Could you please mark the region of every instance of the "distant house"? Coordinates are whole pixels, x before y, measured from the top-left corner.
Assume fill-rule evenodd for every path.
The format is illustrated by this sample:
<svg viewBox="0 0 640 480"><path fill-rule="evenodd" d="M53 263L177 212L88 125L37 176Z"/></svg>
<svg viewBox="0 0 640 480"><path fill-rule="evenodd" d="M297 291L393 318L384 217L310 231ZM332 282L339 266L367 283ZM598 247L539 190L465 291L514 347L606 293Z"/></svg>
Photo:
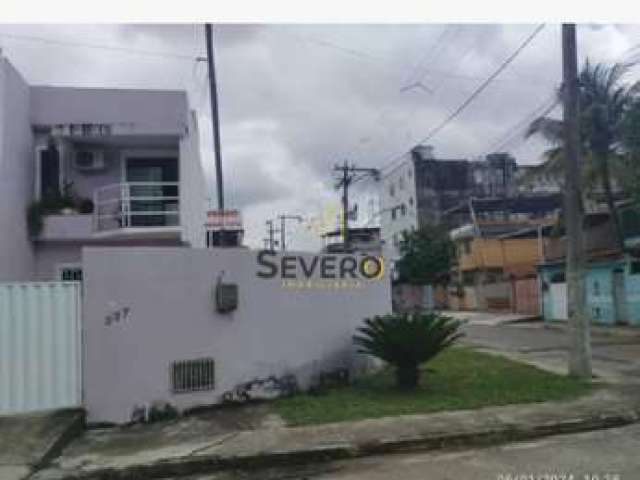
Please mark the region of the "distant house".
<svg viewBox="0 0 640 480"><path fill-rule="evenodd" d="M621 206L621 216L624 233L625 252L619 249L615 241L615 231L612 220L608 212L591 213L584 217L584 246L587 259L586 278L586 291L587 311L594 323L609 325L619 324L640 325L640 213L637 208L631 205ZM546 261L539 266L539 272L542 294L542 313L546 321L566 320L568 316L567 301L567 286L565 273L567 248L565 236L547 239Z"/></svg>
<svg viewBox="0 0 640 480"><path fill-rule="evenodd" d="M509 310L533 315L538 313L536 266L544 258L543 239L550 231L557 219L562 204L560 194L519 196L507 198L473 198L446 211L442 221L451 227L450 235L456 246L457 263L451 274L452 281L449 291L449 303L452 308L475 310Z"/></svg>
<svg viewBox="0 0 640 480"><path fill-rule="evenodd" d="M474 225L467 225L451 231L451 235L456 247L456 265L452 270L449 291L449 306L454 309L463 310L492 310L513 311L533 315L539 314L536 266L544 258L544 248L543 239L549 232L552 227L548 224L498 222L486 223L480 222Z"/></svg>
<svg viewBox="0 0 640 480"><path fill-rule="evenodd" d="M528 195L526 196L557 194L562 193L564 184L564 173L560 171L550 171L540 167L540 165L519 165L516 175L517 190L519 195ZM600 181L596 176L587 186L583 200L586 211L597 210L605 202L606 198ZM625 197L620 179L616 178L616 172L611 172L611 185L612 191L617 201L623 200Z"/></svg>
<svg viewBox="0 0 640 480"><path fill-rule="evenodd" d="M520 165L516 177L518 192L522 194L543 194L558 193L562 192L562 188L563 180L562 176L556 173L541 171L537 165Z"/></svg>
<svg viewBox="0 0 640 480"><path fill-rule="evenodd" d="M83 246L205 246L206 192L199 152L199 140L195 114L189 110L186 93L182 91L109 89L37 86L29 85L6 58L0 58L0 281L59 280L80 280L83 274L81 252Z"/></svg>
<svg viewBox="0 0 640 480"><path fill-rule="evenodd" d="M556 219L562 207L562 195L557 193L552 194L530 195L519 195L507 198L470 198L443 212L442 221L451 229L474 223L481 222L487 225L494 221L497 225L504 224L526 224L532 221L536 223L547 223ZM495 229L500 230L499 226Z"/></svg>

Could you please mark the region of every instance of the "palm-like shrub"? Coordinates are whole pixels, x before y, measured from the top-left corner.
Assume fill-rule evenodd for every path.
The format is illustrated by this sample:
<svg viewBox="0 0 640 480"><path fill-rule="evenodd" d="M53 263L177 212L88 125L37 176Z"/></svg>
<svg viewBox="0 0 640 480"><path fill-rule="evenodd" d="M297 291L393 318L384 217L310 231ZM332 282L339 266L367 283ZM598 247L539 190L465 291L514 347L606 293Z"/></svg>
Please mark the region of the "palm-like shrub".
<svg viewBox="0 0 640 480"><path fill-rule="evenodd" d="M357 328L358 334L353 336L353 342L358 348L358 352L372 355L394 366L396 375L396 383L399 388L408 389L413 389L417 387L419 382L419 366L433 358L460 338L463 334L459 332L461 323L449 317L433 313L417 314L393 314L364 319L364 325Z"/></svg>

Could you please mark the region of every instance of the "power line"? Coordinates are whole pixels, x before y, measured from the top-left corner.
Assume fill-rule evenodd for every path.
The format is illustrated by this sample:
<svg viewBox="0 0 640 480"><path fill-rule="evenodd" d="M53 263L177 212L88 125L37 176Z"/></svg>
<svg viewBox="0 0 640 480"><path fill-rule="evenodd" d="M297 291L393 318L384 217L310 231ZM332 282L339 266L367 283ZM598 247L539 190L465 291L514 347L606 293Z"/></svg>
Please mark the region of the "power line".
<svg viewBox="0 0 640 480"><path fill-rule="evenodd" d="M496 147L493 149L497 151L505 150L507 146L511 146L515 139L516 141L519 137L521 141L527 140L521 127L528 128L531 122L537 118L545 116L556 108L560 101L556 99L548 105L540 112L536 116L528 118L525 124L523 125L516 131Z"/></svg>
<svg viewBox="0 0 640 480"><path fill-rule="evenodd" d="M508 129L505 134L491 144L483 154L489 153L490 151L503 149L515 139L523 125L527 123L532 116L544 116L555 109L559 102L555 93L552 98L540 105L521 120ZM382 167L382 170L387 170L403 160L404 152L397 156L393 156L387 157L393 159L388 164ZM631 57L633 62L634 50L640 49L640 43L627 49L619 58ZM544 25L544 23L533 32L532 36L537 35ZM528 38L519 50L522 50L526 44L530 42L532 38ZM516 51L516 55L520 52ZM507 60L513 60L513 58Z"/></svg>
<svg viewBox="0 0 640 480"><path fill-rule="evenodd" d="M557 105L559 101L555 92L550 97L540 104L536 106L536 108L529 112L517 122L509 127L504 133L491 142L481 155L482 156L493 151L497 151L502 149L514 139L520 133L523 128L527 128L532 121L539 117L544 116L554 109Z"/></svg>
<svg viewBox="0 0 640 480"><path fill-rule="evenodd" d="M277 33L294 38L307 43L314 44L321 47L330 48L339 51L348 55L371 61L378 61L385 60L385 58L371 53L349 47L346 47L336 43L324 39L306 35L302 35L292 32L286 32L282 30L273 30Z"/></svg>
<svg viewBox="0 0 640 480"><path fill-rule="evenodd" d="M506 134L501 137L501 140L492 143L483 154L489 153L492 150L502 150L516 138L519 130L524 126L528 127L531 121L532 121L539 117L543 117L552 111L560 102L560 101L556 92L555 91L549 99L527 115L520 121L507 130ZM617 57L617 61L634 61L624 58L630 56L633 50L640 48L640 43L634 47L628 49ZM495 147L496 143L499 146Z"/></svg>
<svg viewBox="0 0 640 480"><path fill-rule="evenodd" d="M420 144L428 141L431 139L452 121L481 93L485 90L498 75L508 67L545 26L545 24L541 24L534 29L534 30L516 50L499 66L497 70L484 81L461 105L439 124L435 127L422 139L416 143Z"/></svg>
<svg viewBox="0 0 640 480"><path fill-rule="evenodd" d="M135 55L141 55L161 57L192 61L204 58L194 54L188 54L184 53L135 49L120 46L77 42L72 41L58 40L49 38L26 35L9 34L5 33L0 33L0 37L23 41L41 43L61 46L86 48L106 50Z"/></svg>
<svg viewBox="0 0 640 480"><path fill-rule="evenodd" d="M341 45L334 41L330 41L317 37L307 36L291 32L287 32L280 29L276 30L268 30L268 32L290 37L295 39L302 43L322 48L327 48L364 61L382 70L390 77L387 65L380 63L386 61L393 60L393 57L379 54L357 49L350 46ZM429 68L428 73L439 76L457 79L467 81L474 81L483 80L484 77L471 75L460 74L444 70ZM520 80L516 78L504 78L499 81L511 82ZM416 73L416 66L410 67L412 74ZM542 81L545 79L539 78L535 80Z"/></svg>
<svg viewBox="0 0 640 480"><path fill-rule="evenodd" d="M282 30L270 30L273 32L294 38L302 42L325 48L329 48L359 59L364 60L377 67L386 69L384 70L388 75L387 67L379 63L390 58L383 56L360 50L315 37L305 36L290 32L286 32ZM442 53L443 49L438 49L445 36L450 33L453 37L460 27L447 26L439 35L429 48L421 60L411 69L411 73L407 78L409 79L422 68L423 65L436 50L441 50L436 53ZM438 76L470 81L483 80L484 77L460 74L442 70L429 68L420 75L419 80L421 80L429 73ZM375 125L379 125L389 108L385 106L376 116ZM361 147L357 145L350 149L348 156L355 154ZM416 108L414 108L403 122L404 123L415 114ZM498 81L521 81L517 79L507 79L503 78Z"/></svg>
<svg viewBox="0 0 640 480"><path fill-rule="evenodd" d="M419 108L417 101L416 103L409 113L402 122L401 126L404 126L412 120L417 112ZM462 57L461 61L456 65L456 71L460 65L473 50L475 47L475 41ZM422 81L427 74L429 70L427 68L423 73L416 81L417 83L421 84ZM435 89L440 87L444 83L443 79L438 85L438 87L433 87L430 92L431 93L435 92ZM437 55L432 57L432 61L435 61L439 55ZM457 33L458 29L453 30L453 36ZM446 50L446 48L441 50L437 53L440 54ZM447 33L446 30L443 34Z"/></svg>
<svg viewBox="0 0 640 480"><path fill-rule="evenodd" d="M484 81L469 95L465 101L441 122L435 127L430 130L426 136L414 144L421 144L429 141L452 121L470 105L477 96L485 90L492 82L499 75L509 66L526 47L540 32L545 27L544 23L537 26L534 30L512 54ZM406 152L404 150L402 153L391 157L391 161L387 164L382 166L380 170L386 170L403 158Z"/></svg>
<svg viewBox="0 0 640 480"><path fill-rule="evenodd" d="M418 73L422 66L438 47L452 28L449 24L443 30L429 47L427 51L411 69L405 80L401 81L401 85L407 85L416 73ZM384 107L380 109L375 117L374 128L380 124L390 107ZM348 49L329 42L323 42L319 45L332 47L345 52L353 54L358 51L350 48ZM400 88L398 92L402 93L412 87L420 85L420 80L424 77L424 73L420 79L407 87ZM347 156L353 156L361 147L357 144L348 152ZM364 55L357 55L369 60L374 57L368 54ZM302 36L296 35L296 37L304 39ZM359 144L363 143L360 139ZM381 60L382 58L377 58Z"/></svg>
<svg viewBox="0 0 640 480"><path fill-rule="evenodd" d="M459 71L461 66L465 63L466 59L478 48L479 41L490 32L487 30L483 31L479 31L480 35L476 34L472 35L472 42L465 51L465 52L459 55L460 60L456 64L451 74L455 74ZM445 79L441 78L439 83L437 86L433 86L433 90L434 92L439 88L445 83ZM489 30L490 29L496 28L492 26L488 26Z"/></svg>
<svg viewBox="0 0 640 480"><path fill-rule="evenodd" d="M461 27L457 25L455 26L447 25L437 37L433 43L427 48L426 52L414 66L401 84L405 85L398 90L401 94L413 88L420 88L431 94L429 87L425 86L422 82L427 73L432 72L443 76L456 77L472 80L476 80L480 78L467 77L436 70L429 68L420 73L420 71L429 59L433 63L447 48L440 48L445 38L449 35L450 39L455 36ZM379 125L390 107L383 107L376 116L375 126ZM402 122L402 125L406 124L415 114L418 108L416 104ZM349 151L349 156L353 155L359 149L358 144ZM411 81L417 73L419 75L413 83ZM388 137L390 132L386 132Z"/></svg>
<svg viewBox="0 0 640 480"><path fill-rule="evenodd" d="M549 99L544 102L517 123L508 129L506 133L488 147L482 155L488 153L493 150L502 150L514 140L518 132L524 126L528 127L531 121L532 121L539 117L543 117L552 111L560 102L556 91L554 92ZM623 61L632 62L633 58L629 59L628 57L632 55L633 50L640 48L640 44L628 48L626 51L618 56L616 61Z"/></svg>
<svg viewBox="0 0 640 480"><path fill-rule="evenodd" d="M453 27L449 25L445 28L427 50L426 52L416 64L408 76L404 84L409 83L415 74L418 73L419 75L414 83L419 83L423 79L426 74L426 71L421 74L419 73L423 66L429 58L434 57L436 52L449 32L453 31L454 33L459 27Z"/></svg>

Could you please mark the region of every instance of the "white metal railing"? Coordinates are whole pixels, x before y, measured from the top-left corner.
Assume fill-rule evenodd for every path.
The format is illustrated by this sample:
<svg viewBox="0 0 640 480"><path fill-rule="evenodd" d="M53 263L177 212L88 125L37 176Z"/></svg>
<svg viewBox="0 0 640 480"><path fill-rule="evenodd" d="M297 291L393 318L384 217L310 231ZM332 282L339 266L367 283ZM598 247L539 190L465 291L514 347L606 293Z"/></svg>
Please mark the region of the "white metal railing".
<svg viewBox="0 0 640 480"><path fill-rule="evenodd" d="M99 232L135 227L163 227L179 225L179 182L127 182L100 187L94 191L94 203L93 226L94 231Z"/></svg>

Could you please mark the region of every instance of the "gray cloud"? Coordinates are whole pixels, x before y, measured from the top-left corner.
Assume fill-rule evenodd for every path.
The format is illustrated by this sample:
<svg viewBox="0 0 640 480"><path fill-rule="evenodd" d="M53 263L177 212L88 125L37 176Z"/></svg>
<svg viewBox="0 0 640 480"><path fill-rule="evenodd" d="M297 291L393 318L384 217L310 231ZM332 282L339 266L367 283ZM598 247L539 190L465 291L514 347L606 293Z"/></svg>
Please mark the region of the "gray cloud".
<svg viewBox="0 0 640 480"><path fill-rule="evenodd" d="M382 166L390 157L406 151L455 109L532 31L533 25L220 25L215 29L225 181L228 204L244 209L250 242L260 244L265 217L286 211L311 215L337 196L332 187L332 164L347 158L366 166ZM213 179L206 73L205 65L194 60L205 52L203 25L144 25L93 25L58 26L0 25L0 34L27 35L78 43L118 45L137 50L185 53L191 60L51 44L0 36L0 42L6 54L31 83L148 88L185 88L202 119L204 161L212 189ZM550 24L494 83L460 116L432 140L438 154L449 158L479 155L549 96L560 80L560 26ZM620 58L639 36L640 28L630 25L585 25L579 28L579 55L605 61ZM536 163L544 146L540 140L524 142L516 135L508 147L521 163ZM299 247L312 246L312 237L301 234ZM420 80L425 88L402 89Z"/></svg>

